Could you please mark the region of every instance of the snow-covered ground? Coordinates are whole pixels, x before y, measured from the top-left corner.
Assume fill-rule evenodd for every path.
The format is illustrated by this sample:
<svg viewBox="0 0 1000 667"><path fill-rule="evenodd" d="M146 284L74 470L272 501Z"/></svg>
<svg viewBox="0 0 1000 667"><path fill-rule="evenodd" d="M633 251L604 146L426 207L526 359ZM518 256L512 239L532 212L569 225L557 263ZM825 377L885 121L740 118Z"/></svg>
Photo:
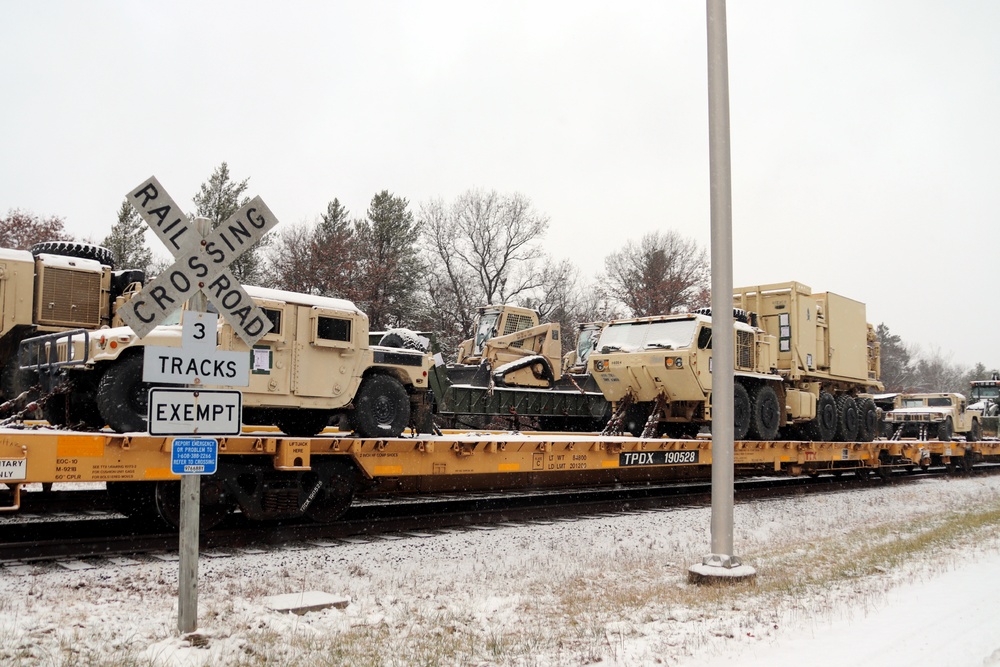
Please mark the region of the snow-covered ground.
<svg viewBox="0 0 1000 667"><path fill-rule="evenodd" d="M199 630L195 638L181 638L176 629L176 563L141 556L134 565L94 559L91 569L71 571L52 564L5 567L0 573L0 665L110 664L115 665L576 665L851 665L946 665L982 667L1000 664L1000 477L976 476L740 503L736 506L736 552L759 572L754 582L702 587L687 583L687 566L698 562L710 544L708 507L668 510L429 534L256 553L204 554L200 561ZM298 616L269 610L267 595L320 591L347 598L350 604Z"/></svg>

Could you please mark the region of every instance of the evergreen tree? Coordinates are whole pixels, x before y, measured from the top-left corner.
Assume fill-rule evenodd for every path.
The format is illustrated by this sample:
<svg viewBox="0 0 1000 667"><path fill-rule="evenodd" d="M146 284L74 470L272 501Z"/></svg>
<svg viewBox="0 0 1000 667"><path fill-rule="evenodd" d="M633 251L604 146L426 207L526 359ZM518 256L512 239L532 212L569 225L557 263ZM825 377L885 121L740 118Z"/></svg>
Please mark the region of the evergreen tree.
<svg viewBox="0 0 1000 667"><path fill-rule="evenodd" d="M326 212L321 215L321 220L316 229L312 239L311 248L312 263L311 270L319 294L339 298L354 299L357 293L355 282L357 265L357 237L347 209L336 198L328 204Z"/></svg>
<svg viewBox="0 0 1000 667"><path fill-rule="evenodd" d="M422 262L416 250L421 228L409 210L407 200L383 191L373 197L366 219L356 223L358 259L355 275L356 302L368 315L371 330L375 330L412 323L417 318L420 302L418 289L422 273Z"/></svg>
<svg viewBox="0 0 1000 667"><path fill-rule="evenodd" d="M111 250L114 255L116 267L120 269L139 269L149 274L152 263L152 252L146 245L144 235L147 226L130 202L126 198L119 209L117 221L112 227L109 235L104 238L101 245Z"/></svg>
<svg viewBox="0 0 1000 667"><path fill-rule="evenodd" d="M238 181L232 181L227 163L223 162L201 186L199 192L193 199L197 207L196 216L210 218L213 229L217 228L241 207L251 200L245 193L248 187L249 178ZM230 264L230 268L238 281L247 284L260 284L264 277L263 266L260 251L270 243L270 239L266 236L246 251Z"/></svg>
<svg viewBox="0 0 1000 667"><path fill-rule="evenodd" d="M876 329L876 334L880 347L880 379L887 392L896 392L907 391L912 380L913 370L911 366L910 354L899 335L891 334L888 326L881 322Z"/></svg>

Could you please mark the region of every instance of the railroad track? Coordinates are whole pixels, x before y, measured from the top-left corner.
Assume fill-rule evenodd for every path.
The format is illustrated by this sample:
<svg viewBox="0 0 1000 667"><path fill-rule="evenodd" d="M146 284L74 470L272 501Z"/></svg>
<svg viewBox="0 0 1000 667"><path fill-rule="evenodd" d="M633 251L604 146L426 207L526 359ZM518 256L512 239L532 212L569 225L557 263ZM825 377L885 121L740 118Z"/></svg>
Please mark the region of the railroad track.
<svg viewBox="0 0 1000 667"><path fill-rule="evenodd" d="M489 493L393 498L357 502L340 521L324 525L305 521L278 523L252 522L237 514L201 537L201 550L209 554L244 549L261 549L385 538L400 535L538 521L575 520L598 514L710 506L712 486L707 482L663 484L626 488L532 492ZM30 563L49 563L55 566L85 567L88 559L150 555L172 559L178 548L177 532L161 530L108 511L93 510L72 517L48 516L47 520L0 524L0 564L10 567ZM761 478L738 480L734 491L737 501L783 496L793 493L839 492L872 484L851 474L840 478L829 477ZM892 475L892 484L946 476L944 469ZM999 467L975 474L996 474Z"/></svg>

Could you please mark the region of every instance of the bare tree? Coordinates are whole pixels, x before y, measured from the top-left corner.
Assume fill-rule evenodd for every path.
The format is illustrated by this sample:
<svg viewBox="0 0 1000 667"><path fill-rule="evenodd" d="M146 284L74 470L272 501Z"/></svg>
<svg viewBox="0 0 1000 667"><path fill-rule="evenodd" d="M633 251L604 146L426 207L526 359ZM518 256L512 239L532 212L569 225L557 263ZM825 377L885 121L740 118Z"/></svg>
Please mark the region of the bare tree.
<svg viewBox="0 0 1000 667"><path fill-rule="evenodd" d="M530 200L522 194L503 195L493 191L468 190L448 206L438 199L423 205L420 211L423 247L429 261L425 285L429 301L428 324L438 330L444 342L456 342L471 335L472 319L476 308L482 305L518 302L548 308L546 293L554 293L567 267L548 261L541 242L548 225L548 218L534 210Z"/></svg>
<svg viewBox="0 0 1000 667"><path fill-rule="evenodd" d="M30 250L31 246L40 242L58 240L64 240L65 232L63 219L58 216L51 216L43 218L31 212L20 209L10 209L5 217L0 218L0 247L23 250Z"/></svg>
<svg viewBox="0 0 1000 667"><path fill-rule="evenodd" d="M707 297L709 286L709 266L706 252L695 241L686 239L674 230L645 234L638 244L630 241L622 249L611 254L605 259L606 277L604 287L608 295L618 300L635 316L668 314L682 308L700 307Z"/></svg>
<svg viewBox="0 0 1000 667"><path fill-rule="evenodd" d="M315 259L312 244L314 236L314 229L308 223L298 223L282 228L277 237L268 249L265 257L264 282L276 288L311 294L319 293L314 272Z"/></svg>

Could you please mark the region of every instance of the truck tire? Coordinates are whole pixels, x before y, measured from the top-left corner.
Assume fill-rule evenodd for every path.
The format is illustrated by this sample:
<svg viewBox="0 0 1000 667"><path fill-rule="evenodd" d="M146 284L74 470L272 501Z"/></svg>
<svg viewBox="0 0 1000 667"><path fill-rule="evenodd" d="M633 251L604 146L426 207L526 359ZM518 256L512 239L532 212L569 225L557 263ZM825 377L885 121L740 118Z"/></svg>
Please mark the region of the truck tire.
<svg viewBox="0 0 1000 667"><path fill-rule="evenodd" d="M825 442L833 440L836 432L837 422L837 405L833 395L828 392L822 391L819 396L816 409L816 417L807 424L806 433L811 440Z"/></svg>
<svg viewBox="0 0 1000 667"><path fill-rule="evenodd" d="M858 424L858 440L864 442L870 442L874 440L879 426L877 408L873 399L869 397L857 399L858 415L859 415Z"/></svg>
<svg viewBox="0 0 1000 667"><path fill-rule="evenodd" d="M734 381L734 440L745 440L749 431L751 418L751 404L749 395L746 389L739 381Z"/></svg>
<svg viewBox="0 0 1000 667"><path fill-rule="evenodd" d="M102 418L115 432L147 431L148 389L154 385L142 381L143 355L133 354L115 361L106 371L98 384L96 402Z"/></svg>
<svg viewBox="0 0 1000 667"><path fill-rule="evenodd" d="M856 440L858 436L859 422L859 414L856 401L853 396L847 395L841 395L836 402L837 413L836 422L836 440L844 442L852 442Z"/></svg>
<svg viewBox="0 0 1000 667"><path fill-rule="evenodd" d="M69 241L51 241L37 243L32 246L31 251L34 256L44 253L84 259L95 260L114 269L114 256L112 251L103 247L87 243L80 243Z"/></svg>
<svg viewBox="0 0 1000 667"><path fill-rule="evenodd" d="M969 442L974 442L982 439L982 428L979 420L973 418L970 429L966 436L966 440Z"/></svg>
<svg viewBox="0 0 1000 667"><path fill-rule="evenodd" d="M415 350L422 352L427 352L428 348L423 339L417 333L405 328L398 328L387 331L381 338L378 343L380 346Z"/></svg>
<svg viewBox="0 0 1000 667"><path fill-rule="evenodd" d="M953 436L953 423L952 419L949 415L939 426L937 436L939 441L951 441Z"/></svg>
<svg viewBox="0 0 1000 667"><path fill-rule="evenodd" d="M369 376L362 381L354 401L355 409L352 418L352 423L355 430L362 438L398 437L407 426L410 414L409 398L405 389L400 382L391 376L378 374Z"/></svg>
<svg viewBox="0 0 1000 667"><path fill-rule="evenodd" d="M765 383L757 386L751 396L750 420L748 434L748 439L770 441L776 439L779 431L781 415L781 411L777 394L770 384Z"/></svg>

